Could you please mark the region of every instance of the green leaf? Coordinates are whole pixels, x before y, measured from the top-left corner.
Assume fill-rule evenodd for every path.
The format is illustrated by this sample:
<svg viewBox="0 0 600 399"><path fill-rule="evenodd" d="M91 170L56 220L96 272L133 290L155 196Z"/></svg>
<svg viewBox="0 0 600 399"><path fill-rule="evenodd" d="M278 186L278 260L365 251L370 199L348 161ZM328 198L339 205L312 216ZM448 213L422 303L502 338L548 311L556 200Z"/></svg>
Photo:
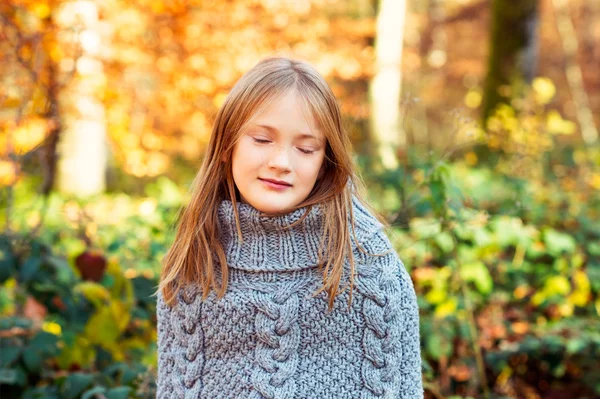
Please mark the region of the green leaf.
<svg viewBox="0 0 600 399"><path fill-rule="evenodd" d="M587 246L588 252L593 256L600 256L600 242L592 241L587 244Z"/></svg>
<svg viewBox="0 0 600 399"><path fill-rule="evenodd" d="M121 383L125 384L129 384L133 382L138 376L138 371L134 369L130 368L124 368L123 371L120 381Z"/></svg>
<svg viewBox="0 0 600 399"><path fill-rule="evenodd" d="M435 360L439 360L443 356L450 356L452 349L452 347L448 341L443 338L446 338L438 334L430 334L426 340L426 348L429 353Z"/></svg>
<svg viewBox="0 0 600 399"><path fill-rule="evenodd" d="M50 333L43 331L41 331L33 337L23 352L23 361L29 371L36 372L40 371L45 359L56 355L59 353L59 349L57 345L58 341L58 337Z"/></svg>
<svg viewBox="0 0 600 399"><path fill-rule="evenodd" d="M107 399L127 399L129 395L133 388L122 386L121 387L117 387L109 389L106 393L105 395Z"/></svg>
<svg viewBox="0 0 600 399"><path fill-rule="evenodd" d="M25 365L30 372L36 373L41 371L42 364L43 360L39 352L32 348L29 347L24 350L23 355L23 361Z"/></svg>
<svg viewBox="0 0 600 399"><path fill-rule="evenodd" d="M20 280L23 282L27 282L31 280L39 270L42 264L42 259L39 257L29 257L23 264L20 269Z"/></svg>
<svg viewBox="0 0 600 399"><path fill-rule="evenodd" d="M473 238L475 242L475 244L479 247L484 247L489 245L493 243L494 241L494 236L486 229L482 227L483 228L479 228L475 227L473 233Z"/></svg>
<svg viewBox="0 0 600 399"><path fill-rule="evenodd" d="M24 386L26 382L26 375L24 371L20 368L9 368L11 369L2 368L0 371L0 384L15 385L20 386Z"/></svg>
<svg viewBox="0 0 600 399"><path fill-rule="evenodd" d="M106 388L102 386L96 386L86 391L82 394L81 399L90 399L94 398L96 394L103 394L106 392Z"/></svg>
<svg viewBox="0 0 600 399"><path fill-rule="evenodd" d="M81 373L71 373L66 379L62 387L62 391L66 399L75 399L92 383L94 379L93 375L89 374Z"/></svg>
<svg viewBox="0 0 600 399"><path fill-rule="evenodd" d="M16 270L17 264L17 259L12 253L9 248L0 248L0 283L4 282L9 278L13 276Z"/></svg>
<svg viewBox="0 0 600 399"><path fill-rule="evenodd" d="M147 186L145 192L150 197L157 198L159 203L166 206L178 206L182 204L184 198L178 185L166 177L163 176L157 179L156 183Z"/></svg>
<svg viewBox="0 0 600 399"><path fill-rule="evenodd" d="M50 256L46 258L46 263L53 268L56 272L56 283L64 285L70 285L74 283L76 279L75 274L72 269L69 265L64 259L54 256Z"/></svg>
<svg viewBox="0 0 600 399"><path fill-rule="evenodd" d="M4 318L0 318L0 330L4 330L9 329L15 327L19 327L25 329L31 329L32 321L26 318L22 317L8 317Z"/></svg>
<svg viewBox="0 0 600 399"><path fill-rule="evenodd" d="M444 231L439 234L436 235L434 239L435 242L441 250L442 252L446 254L451 252L454 248L454 244L455 244L450 233L446 231Z"/></svg>
<svg viewBox="0 0 600 399"><path fill-rule="evenodd" d="M525 226L520 218L501 216L493 219L490 224L496 236L499 243L502 247L515 246L520 245L527 246L531 243L532 239L538 235L538 232L536 228L532 226Z"/></svg>
<svg viewBox="0 0 600 399"><path fill-rule="evenodd" d="M17 359L21 353L22 347L16 345L13 346L3 346L0 350L0 367L5 368L7 367Z"/></svg>
<svg viewBox="0 0 600 399"><path fill-rule="evenodd" d="M586 341L580 338L575 338L567 341L566 348L568 354L573 354L578 353L582 351L586 348L587 344Z"/></svg>
<svg viewBox="0 0 600 399"><path fill-rule="evenodd" d="M488 294L492 291L493 285L493 281L491 276L487 268L484 263L479 261L467 263L461 265L460 273L462 278L467 281L473 282L477 288L478 291L483 294Z"/></svg>
<svg viewBox="0 0 600 399"><path fill-rule="evenodd" d="M576 251L576 242L573 237L569 235L550 228L549 228L544 231L544 241L547 247L548 252L556 256L560 255L564 252L570 254Z"/></svg>
<svg viewBox="0 0 600 399"><path fill-rule="evenodd" d="M587 265L587 272L592 288L596 293L600 293L600 263L599 263L592 261Z"/></svg>
<svg viewBox="0 0 600 399"><path fill-rule="evenodd" d="M410 229L411 233L417 238L432 238L441 232L441 225L439 221L435 219L431 218L412 218L410 222Z"/></svg>
<svg viewBox="0 0 600 399"><path fill-rule="evenodd" d="M61 399L58 394L56 386L48 385L50 386L46 386L31 388L27 389L23 394L22 399Z"/></svg>
<svg viewBox="0 0 600 399"><path fill-rule="evenodd" d="M58 353L58 348L57 346L59 339L56 335L44 331L40 331L33 338L28 345L41 353L47 357L55 355Z"/></svg>

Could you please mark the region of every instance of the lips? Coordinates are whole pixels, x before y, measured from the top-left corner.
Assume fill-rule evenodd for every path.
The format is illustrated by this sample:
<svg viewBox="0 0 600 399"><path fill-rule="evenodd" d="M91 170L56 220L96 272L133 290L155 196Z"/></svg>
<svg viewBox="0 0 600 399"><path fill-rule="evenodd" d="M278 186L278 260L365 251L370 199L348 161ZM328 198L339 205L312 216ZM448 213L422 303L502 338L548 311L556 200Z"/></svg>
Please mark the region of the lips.
<svg viewBox="0 0 600 399"><path fill-rule="evenodd" d="M266 179L260 178L258 179L270 185L282 187L291 187L292 185L290 183L283 181L272 179Z"/></svg>

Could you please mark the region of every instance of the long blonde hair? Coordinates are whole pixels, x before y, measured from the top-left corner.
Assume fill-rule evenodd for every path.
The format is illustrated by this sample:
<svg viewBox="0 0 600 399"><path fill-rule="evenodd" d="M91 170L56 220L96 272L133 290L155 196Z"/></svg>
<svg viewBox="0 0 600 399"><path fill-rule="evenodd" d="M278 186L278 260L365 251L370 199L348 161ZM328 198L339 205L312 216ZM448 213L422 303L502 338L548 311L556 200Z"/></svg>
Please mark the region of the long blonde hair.
<svg viewBox="0 0 600 399"><path fill-rule="evenodd" d="M354 282L354 264L349 218L354 231L354 218L352 212L352 195L361 200L360 192L364 190L362 182L355 176L350 139L344 129L340 110L334 95L324 78L308 63L284 57L269 57L262 60L239 79L218 111L205 157L192 185L190 202L182 211L174 242L164 258L158 290L162 292L165 302L170 305L175 302L178 292L190 283L200 284L203 301L208 296L210 289L214 289L218 297L222 298L226 292L228 279L228 267L223 247L219 239L218 220L218 206L225 199L232 201L235 213L238 236L242 239L237 208L236 190L232 175L231 158L233 147L243 131L260 111L289 90L295 90L315 119L327 142L322 174L308 197L291 211L307 206L305 217L312 206L320 203L324 217L324 238L319 255L319 266L325 261L323 272L323 285L315 294L327 290L331 310L340 285L345 259L350 260L350 307ZM216 277L215 267L220 264L221 284ZM320 259L322 253L327 254L326 259Z"/></svg>

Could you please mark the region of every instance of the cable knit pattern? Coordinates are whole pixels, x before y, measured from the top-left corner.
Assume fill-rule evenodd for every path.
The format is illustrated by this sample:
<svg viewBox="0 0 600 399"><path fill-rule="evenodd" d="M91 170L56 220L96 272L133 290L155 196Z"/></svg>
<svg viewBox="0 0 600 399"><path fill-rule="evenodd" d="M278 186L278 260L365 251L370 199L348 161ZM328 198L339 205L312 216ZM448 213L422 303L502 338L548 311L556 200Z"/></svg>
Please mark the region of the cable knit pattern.
<svg viewBox="0 0 600 399"><path fill-rule="evenodd" d="M274 399L353 398L423 398L421 367L418 306L412 282L401 261L393 250L382 256L369 256L354 246L355 268L355 287L351 309L347 309L348 291L337 296L332 313L327 310L328 300L326 293L312 294L322 285L322 274L316 266L317 251L323 232L323 217L320 207L313 207L306 218L294 228L283 228L301 218L306 209L301 209L283 216L266 217L248 204L237 204L244 241L238 241L232 202L223 200L219 208L220 234L229 267L229 284L227 294L220 301L212 291L203 303L198 287L190 287L179 295L180 301L172 308L168 308L159 292L157 306L158 332L158 398L270 398ZM383 253L393 248L380 223L354 198L353 203L357 240L369 253ZM349 262L345 263L344 277L350 276Z"/></svg>

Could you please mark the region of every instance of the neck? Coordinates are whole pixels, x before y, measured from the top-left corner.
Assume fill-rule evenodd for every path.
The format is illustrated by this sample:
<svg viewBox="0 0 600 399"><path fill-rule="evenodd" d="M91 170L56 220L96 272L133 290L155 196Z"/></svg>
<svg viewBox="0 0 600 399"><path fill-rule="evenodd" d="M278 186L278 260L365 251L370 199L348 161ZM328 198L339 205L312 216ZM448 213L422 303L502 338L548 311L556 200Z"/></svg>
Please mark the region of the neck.
<svg viewBox="0 0 600 399"><path fill-rule="evenodd" d="M248 203L238 203L237 207L242 235L242 241L239 240L235 218L234 207L231 201L223 200L219 208L219 220L222 240L229 267L251 271L291 271L317 267L317 253L323 233L324 220L320 207L304 208L299 209L285 215L275 216L266 216ZM302 218L308 210L308 214L305 219L293 227L287 227Z"/></svg>
<svg viewBox="0 0 600 399"><path fill-rule="evenodd" d="M324 235L325 219L322 206L304 207L284 215L274 216L267 216L247 203L236 203L243 240L239 240L236 224L234 206L230 200L222 200L218 212L221 243L222 242L229 268L251 271L300 271L318 267L317 256ZM381 228L381 223L368 212L356 197L352 197L352 206L356 237L360 243ZM301 219L307 213L303 220L292 227L288 227Z"/></svg>

